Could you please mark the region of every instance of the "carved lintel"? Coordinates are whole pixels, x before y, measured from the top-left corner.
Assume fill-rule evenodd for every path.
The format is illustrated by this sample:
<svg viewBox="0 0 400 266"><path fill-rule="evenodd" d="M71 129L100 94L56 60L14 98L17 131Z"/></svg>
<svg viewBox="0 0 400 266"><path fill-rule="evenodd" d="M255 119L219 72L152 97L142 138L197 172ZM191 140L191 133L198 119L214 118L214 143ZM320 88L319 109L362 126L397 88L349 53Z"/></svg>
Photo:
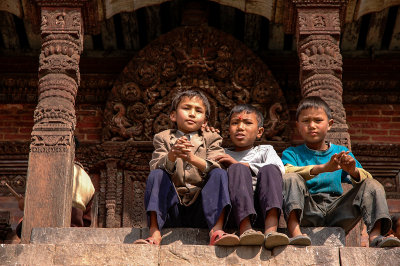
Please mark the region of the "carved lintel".
<svg viewBox="0 0 400 266"><path fill-rule="evenodd" d="M264 134L263 141L280 141L288 139L288 124L289 118L287 106L280 88L266 65L250 50L231 36L207 26L203 25L181 27L172 31L150 44L136 55L126 67L115 84L105 108L104 122L103 141L151 141L154 135L160 131L175 127L169 118L169 109L173 98L176 93L183 90L195 89L203 91L210 101L211 111L209 122L213 126L222 128L222 136L227 138L227 115L235 104L251 104L258 107L264 116L265 126L268 130L268 134Z"/></svg>

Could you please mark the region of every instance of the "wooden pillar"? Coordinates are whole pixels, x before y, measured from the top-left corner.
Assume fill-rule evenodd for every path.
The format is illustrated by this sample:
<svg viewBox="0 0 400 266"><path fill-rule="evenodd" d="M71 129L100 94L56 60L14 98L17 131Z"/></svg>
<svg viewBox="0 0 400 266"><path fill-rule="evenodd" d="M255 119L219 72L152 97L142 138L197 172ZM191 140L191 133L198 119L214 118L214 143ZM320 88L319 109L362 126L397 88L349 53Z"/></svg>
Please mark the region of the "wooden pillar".
<svg viewBox="0 0 400 266"><path fill-rule="evenodd" d="M24 217L22 232L22 243L29 243L32 227L70 227L72 199L72 182L75 145L73 139L74 130L76 125L75 108L75 99L80 80L79 63L83 40L81 7L74 8L74 0L71 5L66 1L62 1L65 7L52 3L54 1L43 1L37 0L41 13L41 31L42 43L39 66L39 93L38 104L34 113L34 123L30 148L26 190Z"/></svg>
<svg viewBox="0 0 400 266"><path fill-rule="evenodd" d="M344 8L348 0L333 0L329 1L313 0L291 0L295 8L295 22L298 54L300 63L300 78L301 92L303 97L312 96L319 96L326 101L333 111L334 125L328 134L328 138L332 143L344 145L351 149L350 137L348 133L348 127L346 123L346 116L342 101L342 58L339 46L341 30L341 22Z"/></svg>

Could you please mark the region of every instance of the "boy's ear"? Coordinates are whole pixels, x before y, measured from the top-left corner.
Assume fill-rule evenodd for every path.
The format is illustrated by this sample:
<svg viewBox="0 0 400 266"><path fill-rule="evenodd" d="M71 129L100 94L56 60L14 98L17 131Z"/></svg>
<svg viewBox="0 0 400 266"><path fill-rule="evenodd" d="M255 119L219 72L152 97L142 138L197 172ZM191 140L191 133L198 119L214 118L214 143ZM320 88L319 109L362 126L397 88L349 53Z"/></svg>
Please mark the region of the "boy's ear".
<svg viewBox="0 0 400 266"><path fill-rule="evenodd" d="M170 114L170 119L172 122L176 122L176 111L172 111Z"/></svg>
<svg viewBox="0 0 400 266"><path fill-rule="evenodd" d="M207 126L208 121L206 117L205 119L202 126L204 127Z"/></svg>
<svg viewBox="0 0 400 266"><path fill-rule="evenodd" d="M334 122L333 118L332 120L331 118L328 122L329 126L328 130L330 130Z"/></svg>
<svg viewBox="0 0 400 266"><path fill-rule="evenodd" d="M264 128L262 127L260 127L258 128L257 139L260 139L261 138L263 133L264 133Z"/></svg>

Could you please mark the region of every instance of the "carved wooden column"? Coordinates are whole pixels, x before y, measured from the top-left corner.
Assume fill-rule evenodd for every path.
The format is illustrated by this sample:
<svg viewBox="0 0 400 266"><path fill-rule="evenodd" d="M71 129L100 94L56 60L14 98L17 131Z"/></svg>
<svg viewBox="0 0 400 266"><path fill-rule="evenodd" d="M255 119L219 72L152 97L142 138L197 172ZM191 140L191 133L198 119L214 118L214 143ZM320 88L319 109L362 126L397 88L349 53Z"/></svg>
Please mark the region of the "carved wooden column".
<svg viewBox="0 0 400 266"><path fill-rule="evenodd" d="M295 8L296 32L298 52L300 64L300 82L303 97L312 96L319 96L326 101L333 111L334 124L328 135L331 142L351 147L345 111L342 102L342 58L339 47L341 28L341 20L343 17L344 8L348 0L291 0Z"/></svg>
<svg viewBox="0 0 400 266"><path fill-rule="evenodd" d="M75 153L75 145L73 141L73 136L76 123L75 110L75 99L80 80L79 63L82 46L83 37L81 8L70 7L80 1L62 2L67 8L61 7L51 1L36 1L41 8L41 28L42 44L39 69L39 101L34 114L34 124L30 148L23 227L22 232L22 243L29 243L31 229L35 227L66 227L70 226L72 198L72 186L73 164Z"/></svg>

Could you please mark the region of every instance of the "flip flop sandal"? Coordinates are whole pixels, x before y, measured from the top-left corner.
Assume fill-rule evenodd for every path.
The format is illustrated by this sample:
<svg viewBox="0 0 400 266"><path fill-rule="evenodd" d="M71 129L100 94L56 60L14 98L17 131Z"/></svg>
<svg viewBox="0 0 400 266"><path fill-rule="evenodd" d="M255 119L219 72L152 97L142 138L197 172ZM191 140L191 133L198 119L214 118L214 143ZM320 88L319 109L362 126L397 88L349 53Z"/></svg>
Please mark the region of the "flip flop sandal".
<svg viewBox="0 0 400 266"><path fill-rule="evenodd" d="M289 245L295 245L306 246L310 246L311 244L311 240L308 236L302 235L298 235L298 236L290 238L289 241Z"/></svg>
<svg viewBox="0 0 400 266"><path fill-rule="evenodd" d="M210 241L209 245L214 246L214 245L219 246L235 246L239 245L239 237L234 234L230 234L225 232L222 230L216 230L218 231L214 231L210 237Z"/></svg>
<svg viewBox="0 0 400 266"><path fill-rule="evenodd" d="M133 242L133 244L138 244L153 245L159 246L160 244L161 243L157 243L155 239L153 237L149 237L145 239L139 239Z"/></svg>
<svg viewBox="0 0 400 266"><path fill-rule="evenodd" d="M379 235L371 242L369 246L372 247L380 248L389 247L399 247L400 245L400 241L398 238L394 237L385 237L381 235Z"/></svg>
<svg viewBox="0 0 400 266"><path fill-rule="evenodd" d="M254 229L248 229L240 235L239 239L240 241L240 245L259 245L263 244L265 236L264 235L262 232L253 230Z"/></svg>
<svg viewBox="0 0 400 266"><path fill-rule="evenodd" d="M265 248L269 249L273 249L274 247L288 245L289 243L289 239L287 235L277 232L270 232L265 235L265 239L264 244Z"/></svg>

